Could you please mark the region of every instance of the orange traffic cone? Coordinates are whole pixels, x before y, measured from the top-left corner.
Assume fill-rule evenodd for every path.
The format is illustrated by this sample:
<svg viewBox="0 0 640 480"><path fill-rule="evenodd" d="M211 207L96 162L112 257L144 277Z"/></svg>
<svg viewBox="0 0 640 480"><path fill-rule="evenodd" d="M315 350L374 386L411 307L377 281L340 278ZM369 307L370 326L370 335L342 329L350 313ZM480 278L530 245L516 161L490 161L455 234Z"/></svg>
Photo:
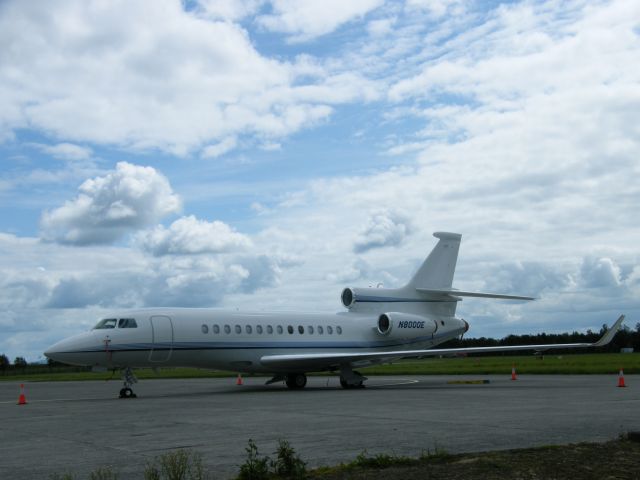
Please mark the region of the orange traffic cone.
<svg viewBox="0 0 640 480"><path fill-rule="evenodd" d="M513 381L517 380L515 364L512 365L511 380Z"/></svg>
<svg viewBox="0 0 640 480"><path fill-rule="evenodd" d="M22 383L20 386L21 391L19 396L18 405L26 405L27 403L26 398L24 392L24 386Z"/></svg>
<svg viewBox="0 0 640 480"><path fill-rule="evenodd" d="M236 385L243 385L243 381L241 375L242 374L238 374L236 382Z"/></svg>
<svg viewBox="0 0 640 480"><path fill-rule="evenodd" d="M624 369L620 368L618 382L618 387L626 387L623 370Z"/></svg>

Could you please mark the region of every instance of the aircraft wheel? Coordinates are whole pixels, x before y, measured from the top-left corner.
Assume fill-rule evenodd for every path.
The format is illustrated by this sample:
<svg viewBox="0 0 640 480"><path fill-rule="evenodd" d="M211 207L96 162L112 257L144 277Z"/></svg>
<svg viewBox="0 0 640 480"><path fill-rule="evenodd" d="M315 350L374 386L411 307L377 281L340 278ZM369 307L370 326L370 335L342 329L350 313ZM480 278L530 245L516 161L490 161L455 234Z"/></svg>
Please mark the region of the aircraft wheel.
<svg viewBox="0 0 640 480"><path fill-rule="evenodd" d="M345 389L352 388L352 384L351 386L341 375L340 380L340 385Z"/></svg>
<svg viewBox="0 0 640 480"><path fill-rule="evenodd" d="M305 387L307 382L307 378L305 374L291 374L286 376L286 385L291 389L301 389Z"/></svg>
<svg viewBox="0 0 640 480"><path fill-rule="evenodd" d="M136 395L134 394L132 389L127 387L120 390L120 398L136 398Z"/></svg>

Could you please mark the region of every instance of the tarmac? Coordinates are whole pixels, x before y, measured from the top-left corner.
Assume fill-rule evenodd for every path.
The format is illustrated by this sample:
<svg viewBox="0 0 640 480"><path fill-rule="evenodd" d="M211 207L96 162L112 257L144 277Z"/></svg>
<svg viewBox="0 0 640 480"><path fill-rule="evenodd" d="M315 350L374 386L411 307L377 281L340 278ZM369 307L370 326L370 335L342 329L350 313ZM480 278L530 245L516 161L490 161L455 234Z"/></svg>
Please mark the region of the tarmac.
<svg viewBox="0 0 640 480"><path fill-rule="evenodd" d="M26 405L16 405L20 392L19 383L0 381L0 478L40 479L70 473L77 479L87 478L98 467L109 466L123 478L141 478L146 464L159 455L181 448L200 453L205 467L217 478L233 478L246 458L245 448L250 438L257 444L260 454L272 455L279 439L286 439L310 467L353 461L361 452L414 456L438 449L451 453L505 449L612 439L628 431L640 430L640 375L626 375L627 388L617 388L618 375L528 375L511 382L510 376L434 376L372 377L364 389L342 390L336 377L311 377L305 390L291 391L281 384L264 386L265 377L247 377L243 386L235 386L235 378L174 380L143 380L135 386L138 399L118 399L120 381L58 382L25 383ZM489 380L489 383L448 383L449 381Z"/></svg>

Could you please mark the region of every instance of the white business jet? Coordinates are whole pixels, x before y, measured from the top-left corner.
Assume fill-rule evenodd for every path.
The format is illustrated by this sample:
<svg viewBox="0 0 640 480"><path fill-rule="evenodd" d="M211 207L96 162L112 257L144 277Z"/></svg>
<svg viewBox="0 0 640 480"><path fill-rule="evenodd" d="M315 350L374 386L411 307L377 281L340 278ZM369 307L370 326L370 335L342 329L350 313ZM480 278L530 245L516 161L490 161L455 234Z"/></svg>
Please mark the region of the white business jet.
<svg viewBox="0 0 640 480"><path fill-rule="evenodd" d="M410 281L402 288L345 288L340 297L347 310L336 314L239 312L216 309L158 308L123 311L100 320L92 330L61 341L48 349L44 354L52 360L75 365L92 366L95 370L122 369L124 382L119 396L126 398L135 396L131 387L137 381L131 369L149 367L194 367L274 375L266 384L282 381L291 389L301 389L307 384L306 372L339 371L341 385L345 388L362 386L366 378L354 369L401 359L469 353L596 347L609 343L625 319L622 315L598 342L590 343L507 346L495 347L432 349L437 345L464 334L470 328L466 321L455 316L457 304L464 297L480 297L513 300L534 300L530 297L453 290L452 284L461 238L461 234L438 232L433 235L440 240Z"/></svg>

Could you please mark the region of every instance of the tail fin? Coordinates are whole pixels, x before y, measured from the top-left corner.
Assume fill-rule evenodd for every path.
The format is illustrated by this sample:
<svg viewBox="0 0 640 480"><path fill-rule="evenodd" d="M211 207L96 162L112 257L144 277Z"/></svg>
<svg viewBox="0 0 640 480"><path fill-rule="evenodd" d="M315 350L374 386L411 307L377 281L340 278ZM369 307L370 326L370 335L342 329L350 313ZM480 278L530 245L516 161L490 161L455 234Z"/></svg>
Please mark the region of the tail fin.
<svg viewBox="0 0 640 480"><path fill-rule="evenodd" d="M406 286L416 289L451 289L461 240L461 234L442 232L437 232L432 235L440 240L433 249L427 258Z"/></svg>

